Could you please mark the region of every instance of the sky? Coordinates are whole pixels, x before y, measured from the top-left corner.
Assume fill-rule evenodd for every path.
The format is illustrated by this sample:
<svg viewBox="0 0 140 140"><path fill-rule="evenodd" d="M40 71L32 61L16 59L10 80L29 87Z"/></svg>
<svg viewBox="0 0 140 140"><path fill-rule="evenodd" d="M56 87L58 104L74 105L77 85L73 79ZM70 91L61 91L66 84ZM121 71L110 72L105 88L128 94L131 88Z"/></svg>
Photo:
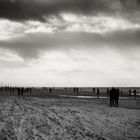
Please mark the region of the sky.
<svg viewBox="0 0 140 140"><path fill-rule="evenodd" d="M46 86L69 87L73 86L84 87L109 87L116 86L123 87L132 86L136 87L140 86L140 0L0 0L0 86L8 85L17 86Z"/></svg>

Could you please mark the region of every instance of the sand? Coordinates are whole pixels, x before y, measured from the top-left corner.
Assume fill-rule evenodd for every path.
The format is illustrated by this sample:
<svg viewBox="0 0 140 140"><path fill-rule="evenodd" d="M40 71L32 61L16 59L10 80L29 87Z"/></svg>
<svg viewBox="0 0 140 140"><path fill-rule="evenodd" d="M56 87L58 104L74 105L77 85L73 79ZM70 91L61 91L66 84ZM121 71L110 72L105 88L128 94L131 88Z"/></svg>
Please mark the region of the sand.
<svg viewBox="0 0 140 140"><path fill-rule="evenodd" d="M0 140L140 140L140 100L120 100L120 107L116 108L110 108L108 105L108 99L84 99L62 98L46 98L30 97L23 99L16 97L2 97L1 95L0 100Z"/></svg>

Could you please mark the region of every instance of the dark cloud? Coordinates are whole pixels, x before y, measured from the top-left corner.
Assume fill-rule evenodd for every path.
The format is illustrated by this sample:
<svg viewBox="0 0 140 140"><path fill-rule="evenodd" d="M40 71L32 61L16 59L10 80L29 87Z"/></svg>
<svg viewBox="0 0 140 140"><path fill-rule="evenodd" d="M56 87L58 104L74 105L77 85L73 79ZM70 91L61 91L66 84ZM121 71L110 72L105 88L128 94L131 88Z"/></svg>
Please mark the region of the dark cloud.
<svg viewBox="0 0 140 140"><path fill-rule="evenodd" d="M70 49L80 49L91 48L95 49L102 48L107 47L105 48L115 49L119 51L127 52L127 51L131 52L135 51L137 52L140 48L140 31L131 31L131 33L128 29L127 31L120 31L106 34L99 35L101 34L87 33L80 32L76 33L72 32L73 33L64 32L60 32L53 34L42 34L44 33L36 34L29 34L23 37L15 39L13 39L10 41L1 41L0 43L0 47L3 48L9 49L14 52L18 53L19 55L25 59L36 58L44 51L55 50L68 51Z"/></svg>
<svg viewBox="0 0 140 140"><path fill-rule="evenodd" d="M118 14L122 16L122 15L126 17L136 18L136 16L139 16L139 12L140 4L139 0L0 0L0 17L14 20L27 20L31 19L44 21L45 20L44 16L54 15L59 16L59 13L62 12L70 12L78 14L103 14L118 15Z"/></svg>

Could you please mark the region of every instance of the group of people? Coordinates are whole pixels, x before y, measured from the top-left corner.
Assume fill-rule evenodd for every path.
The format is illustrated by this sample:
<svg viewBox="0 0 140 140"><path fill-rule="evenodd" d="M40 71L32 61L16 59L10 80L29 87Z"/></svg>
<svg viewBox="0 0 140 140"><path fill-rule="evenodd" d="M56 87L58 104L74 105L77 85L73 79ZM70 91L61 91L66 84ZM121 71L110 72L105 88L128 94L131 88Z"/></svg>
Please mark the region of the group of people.
<svg viewBox="0 0 140 140"><path fill-rule="evenodd" d="M79 88L73 88L73 92L77 94L78 96L79 94Z"/></svg>
<svg viewBox="0 0 140 140"><path fill-rule="evenodd" d="M3 86L5 87L0 87L0 92L7 92L14 93L17 89L17 87Z"/></svg>
<svg viewBox="0 0 140 140"><path fill-rule="evenodd" d="M50 93L54 92L52 91L56 89L54 87L50 88L52 87L48 88L49 87L43 87L43 89L46 93L48 91Z"/></svg>
<svg viewBox="0 0 140 140"><path fill-rule="evenodd" d="M130 98L133 92L133 96L135 97L136 95L136 91L137 93L136 89L132 91L130 88L129 92L129 96Z"/></svg>
<svg viewBox="0 0 140 140"><path fill-rule="evenodd" d="M118 105L119 95L119 89L113 87L109 92L110 103L110 107L115 107L113 106L118 107L119 103Z"/></svg>
<svg viewBox="0 0 140 140"><path fill-rule="evenodd" d="M18 96L23 96L24 95L24 91L25 91L23 87L22 88L18 87L20 88L17 88Z"/></svg>
<svg viewBox="0 0 140 140"><path fill-rule="evenodd" d="M120 92L119 94L119 89L112 87L114 88L109 89L108 87L106 93L107 91L107 99L109 96L110 102L110 107L118 107L119 103L119 101L118 103ZM100 92L99 88L97 88L96 93L97 94L97 98L99 98ZM95 93L95 88L93 88L93 92Z"/></svg>
<svg viewBox="0 0 140 140"><path fill-rule="evenodd" d="M15 94L15 93L19 96L23 96L25 92L28 93L32 93L32 87L25 87L27 88L23 87L14 87L7 86L3 87L0 87L0 92L6 94L4 93L8 93Z"/></svg>
<svg viewBox="0 0 140 140"><path fill-rule="evenodd" d="M32 88L30 88L18 87L17 90L18 96L23 96L25 92L26 93L32 93Z"/></svg>

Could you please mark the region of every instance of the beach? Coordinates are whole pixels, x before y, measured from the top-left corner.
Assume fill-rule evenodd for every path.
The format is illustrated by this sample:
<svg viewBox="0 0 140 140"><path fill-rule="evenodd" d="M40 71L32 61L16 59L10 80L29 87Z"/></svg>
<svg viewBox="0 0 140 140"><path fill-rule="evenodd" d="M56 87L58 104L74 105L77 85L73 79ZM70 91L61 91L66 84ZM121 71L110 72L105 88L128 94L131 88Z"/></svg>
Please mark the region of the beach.
<svg viewBox="0 0 140 140"><path fill-rule="evenodd" d="M87 99L56 97L24 97L26 98L20 97L8 96L6 97L0 96L0 140L139 140L140 138L140 100L119 100L119 107L109 107L109 99Z"/></svg>

